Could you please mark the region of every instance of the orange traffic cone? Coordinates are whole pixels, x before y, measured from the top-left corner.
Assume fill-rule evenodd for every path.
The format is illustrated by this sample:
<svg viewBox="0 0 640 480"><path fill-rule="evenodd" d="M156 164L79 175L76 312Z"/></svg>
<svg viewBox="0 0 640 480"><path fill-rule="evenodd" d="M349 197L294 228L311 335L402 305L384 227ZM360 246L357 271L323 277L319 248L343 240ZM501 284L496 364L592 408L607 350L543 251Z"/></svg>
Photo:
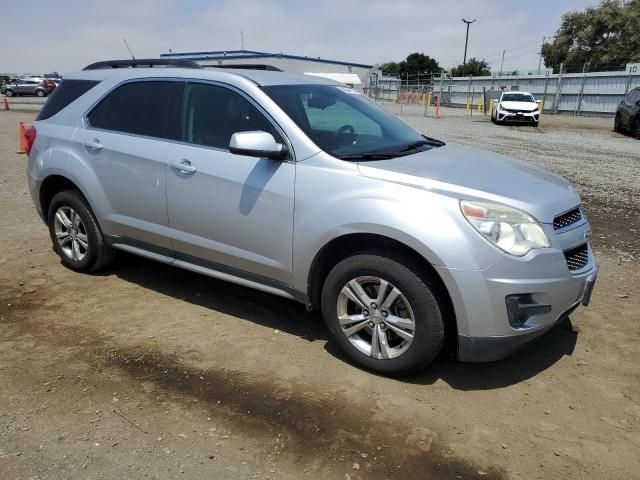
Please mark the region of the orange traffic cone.
<svg viewBox="0 0 640 480"><path fill-rule="evenodd" d="M4 97L4 110L10 110L10 107L8 101L6 97Z"/></svg>
<svg viewBox="0 0 640 480"><path fill-rule="evenodd" d="M19 122L19 150L16 152L22 154L26 153L27 148L27 144L26 131L25 125L23 122Z"/></svg>

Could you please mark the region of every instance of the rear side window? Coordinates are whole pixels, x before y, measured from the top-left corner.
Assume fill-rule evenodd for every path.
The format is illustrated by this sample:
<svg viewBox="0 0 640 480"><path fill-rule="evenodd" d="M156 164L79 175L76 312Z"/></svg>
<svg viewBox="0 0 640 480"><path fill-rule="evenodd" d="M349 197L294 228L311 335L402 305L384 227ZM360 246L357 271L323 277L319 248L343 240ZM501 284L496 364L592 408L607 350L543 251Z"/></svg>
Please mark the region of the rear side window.
<svg viewBox="0 0 640 480"><path fill-rule="evenodd" d="M107 95L88 115L89 124L93 127L118 132L167 139L178 140L180 136L180 117L181 103L184 83L180 82L158 81L145 81L124 84Z"/></svg>
<svg viewBox="0 0 640 480"><path fill-rule="evenodd" d="M61 84L57 87L49 97L36 119L37 120L44 120L49 118L56 114L99 83L98 81L82 80L63 80Z"/></svg>

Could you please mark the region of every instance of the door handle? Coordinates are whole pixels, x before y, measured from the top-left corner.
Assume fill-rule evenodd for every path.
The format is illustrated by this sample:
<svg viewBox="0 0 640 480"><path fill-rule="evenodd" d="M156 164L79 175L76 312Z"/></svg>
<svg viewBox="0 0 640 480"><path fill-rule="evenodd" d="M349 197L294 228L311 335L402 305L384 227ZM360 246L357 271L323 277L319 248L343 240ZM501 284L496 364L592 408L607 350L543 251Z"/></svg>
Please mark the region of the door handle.
<svg viewBox="0 0 640 480"><path fill-rule="evenodd" d="M94 139L93 141L88 141L84 142L84 146L88 149L95 151L99 151L103 149L103 145L101 143L98 139Z"/></svg>
<svg viewBox="0 0 640 480"><path fill-rule="evenodd" d="M174 161L170 162L170 166L174 169L179 171L181 173L185 173L192 174L196 172L196 167L192 166L190 161L185 159L178 162L179 161Z"/></svg>

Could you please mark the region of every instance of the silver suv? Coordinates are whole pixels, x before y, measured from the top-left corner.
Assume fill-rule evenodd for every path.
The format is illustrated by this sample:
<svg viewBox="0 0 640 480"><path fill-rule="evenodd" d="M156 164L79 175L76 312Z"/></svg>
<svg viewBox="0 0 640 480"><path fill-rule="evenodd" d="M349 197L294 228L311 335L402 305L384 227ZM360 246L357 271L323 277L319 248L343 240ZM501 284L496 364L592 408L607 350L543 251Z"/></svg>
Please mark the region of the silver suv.
<svg viewBox="0 0 640 480"><path fill-rule="evenodd" d="M319 308L335 341L357 365L385 374L404 375L424 368L441 351L447 337L455 342L459 360L488 361L501 358L548 330L590 297L598 269L589 244L590 230L575 189L563 179L515 158L427 138L358 92L328 80L265 70L198 69L186 64L164 68L115 68L108 61L64 78L26 135L29 143L28 180L35 207L48 226L55 251L67 268L88 273L103 267L112 259L114 250L122 250L301 302L308 310Z"/></svg>
<svg viewBox="0 0 640 480"><path fill-rule="evenodd" d="M50 80L37 77L30 77L28 78L21 78L0 87L0 94L3 94L8 97L23 95L34 95L40 97L45 97L51 93L56 88L56 84Z"/></svg>

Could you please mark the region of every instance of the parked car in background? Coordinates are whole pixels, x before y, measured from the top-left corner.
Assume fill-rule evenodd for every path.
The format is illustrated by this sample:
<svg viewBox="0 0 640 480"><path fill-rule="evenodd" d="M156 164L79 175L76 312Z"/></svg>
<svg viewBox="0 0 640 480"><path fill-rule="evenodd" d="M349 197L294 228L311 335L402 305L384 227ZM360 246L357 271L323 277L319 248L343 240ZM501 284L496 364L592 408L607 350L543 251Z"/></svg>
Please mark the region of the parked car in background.
<svg viewBox="0 0 640 480"><path fill-rule="evenodd" d="M498 360L552 328L581 304L588 305L598 270L589 242L591 231L576 190L564 179L525 162L495 153L426 137L360 93L328 79L263 70L209 70L181 60L179 68L120 68L135 63L176 66L164 60L102 62L67 76L26 132L28 183L35 207L48 227L55 252L66 267L79 272L94 272L109 263L117 249L301 302L308 310L320 309L335 342L358 364L383 374L407 374L422 369L437 356L447 336L457 345L458 358L467 361Z"/></svg>
<svg viewBox="0 0 640 480"><path fill-rule="evenodd" d="M519 92L503 92L498 100L494 100L491 119L496 124L507 122L511 122L528 123L538 127L539 119L539 104L535 99L531 93L517 91Z"/></svg>
<svg viewBox="0 0 640 480"><path fill-rule="evenodd" d="M640 139L640 87L636 87L635 89L631 90L622 102L618 106L614 122L614 131L619 132L628 132L634 135L635 138Z"/></svg>
<svg viewBox="0 0 640 480"><path fill-rule="evenodd" d="M57 86L52 80L45 79L38 77L31 77L18 79L13 83L3 85L0 89L0 93L5 95L8 97L24 95L34 95L40 97L45 97L51 93Z"/></svg>

